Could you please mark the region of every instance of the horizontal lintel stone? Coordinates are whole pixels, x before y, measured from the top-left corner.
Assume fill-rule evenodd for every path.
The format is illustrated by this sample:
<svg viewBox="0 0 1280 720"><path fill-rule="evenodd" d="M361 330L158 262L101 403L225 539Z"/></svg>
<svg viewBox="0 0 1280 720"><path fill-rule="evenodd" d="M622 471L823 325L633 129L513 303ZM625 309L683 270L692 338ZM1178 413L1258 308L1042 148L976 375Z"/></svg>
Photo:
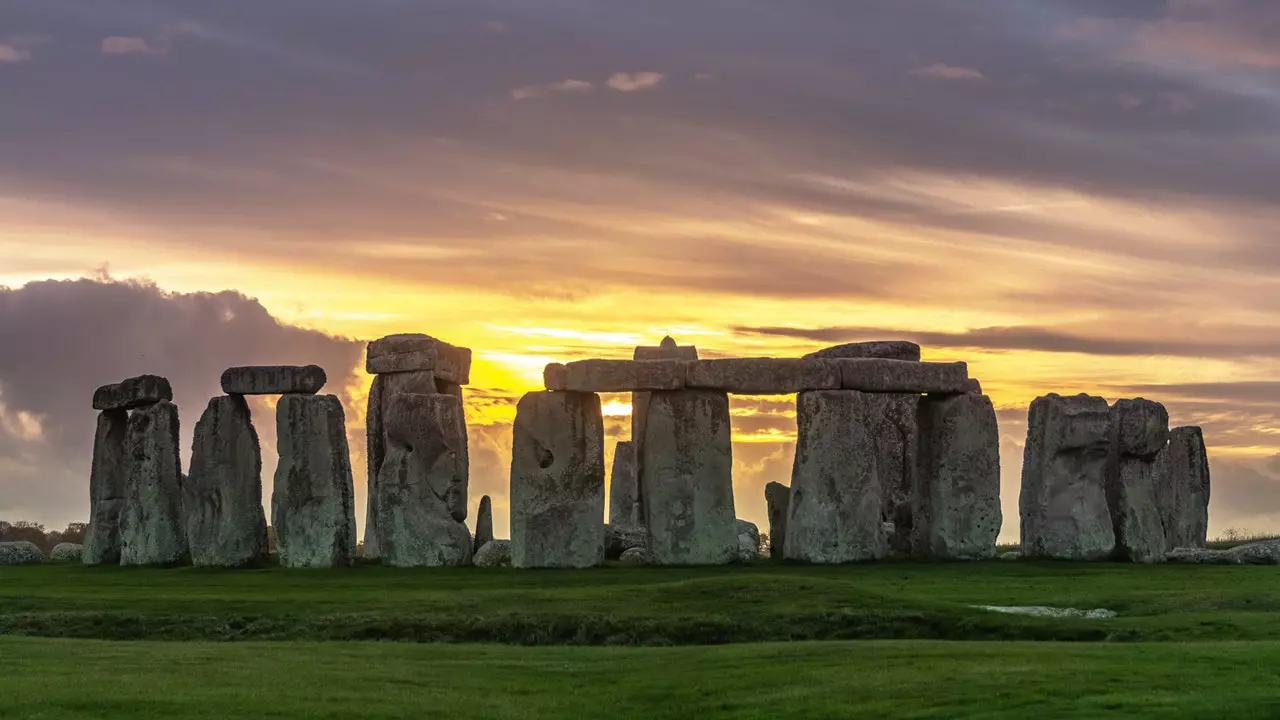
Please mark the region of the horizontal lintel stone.
<svg viewBox="0 0 1280 720"><path fill-rule="evenodd" d="M593 392L613 392L675 390L685 387L685 362L673 360L644 361L592 359L562 364L554 363L547 366L544 372L545 387L550 391Z"/></svg>
<svg viewBox="0 0 1280 720"><path fill-rule="evenodd" d="M842 388L868 392L959 394L969 390L967 366L964 362L948 363L928 363L874 358L864 359L837 359L828 361L837 364L840 371Z"/></svg>
<svg viewBox="0 0 1280 720"><path fill-rule="evenodd" d="M95 391L93 399L93 410L104 410L131 409L153 405L162 401L172 401L173 395L170 383L166 378L154 375L143 375L124 380L120 383L102 386Z"/></svg>
<svg viewBox="0 0 1280 720"><path fill-rule="evenodd" d="M420 371L431 371L438 379L459 385L470 384L471 349L453 345L424 334L402 334L389 336L370 343L367 350L366 371L370 374L387 374Z"/></svg>
<svg viewBox="0 0 1280 720"><path fill-rule="evenodd" d="M686 386L690 388L710 389L739 394L791 394L809 390L840 389L841 377L839 367L831 361L820 359L782 358L725 358L704 360L688 363Z"/></svg>
<svg viewBox="0 0 1280 720"><path fill-rule="evenodd" d="M230 368L223 373L221 379L221 386L224 392L230 395L272 395L295 394L316 394L322 389L327 381L326 373L321 367L314 365L305 366L247 366Z"/></svg>

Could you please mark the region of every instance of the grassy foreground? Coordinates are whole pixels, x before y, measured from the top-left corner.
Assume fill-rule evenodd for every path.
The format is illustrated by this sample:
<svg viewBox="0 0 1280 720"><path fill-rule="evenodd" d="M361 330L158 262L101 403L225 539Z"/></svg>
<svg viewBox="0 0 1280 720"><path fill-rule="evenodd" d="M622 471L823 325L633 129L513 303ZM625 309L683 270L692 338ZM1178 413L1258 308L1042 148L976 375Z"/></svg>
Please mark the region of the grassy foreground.
<svg viewBox="0 0 1280 720"><path fill-rule="evenodd" d="M1280 643L1094 644L963 643L880 641L667 648L539 648L361 643L119 643L0 637L5 672L0 674L0 714L7 718L373 718L470 717L499 718L814 718L818 717L987 718L1207 717L1273 718L1280 714L1280 687L1273 680L1280 659Z"/></svg>
<svg viewBox="0 0 1280 720"><path fill-rule="evenodd" d="M57 565L0 567L0 634L119 640L387 640L555 645L700 645L799 640L890 639L1117 641L1280 640L1280 569L1262 566L1141 566L1101 564L993 562L961 565L888 564L839 567L790 566L766 564L712 568L652 568L610 567L588 571L531 571L464 569L411 571L367 566L338 571L215 571L190 569L96 568ZM1121 614L1112 620L1048 619L1001 615L969 607L976 604L1107 608Z"/></svg>

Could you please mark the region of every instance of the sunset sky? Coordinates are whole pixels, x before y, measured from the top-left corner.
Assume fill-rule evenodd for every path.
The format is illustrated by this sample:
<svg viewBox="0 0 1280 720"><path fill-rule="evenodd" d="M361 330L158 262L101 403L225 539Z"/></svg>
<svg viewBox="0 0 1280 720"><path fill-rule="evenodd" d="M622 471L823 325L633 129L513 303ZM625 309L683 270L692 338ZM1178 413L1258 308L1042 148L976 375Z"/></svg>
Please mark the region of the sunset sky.
<svg viewBox="0 0 1280 720"><path fill-rule="evenodd" d="M506 535L510 426L519 394L539 387L546 362L622 356L669 333L706 356L800 354L845 341L902 338L920 342L926 360L965 360L997 405L1001 427L1005 541L1017 538L1017 500L1027 404L1049 391L1163 400L1175 425L1203 425L1215 475L1209 530L1280 531L1280 3L1273 0L697 0L657 4L612 0L5 0L0 6L0 519L64 523L87 518L94 387L148 371L172 378L187 437L227 365L319 362L346 405L361 520L364 501L364 342L393 332L424 332L475 350L469 405L473 509L483 493L494 495L496 533ZM734 400L737 513L766 527L762 487L789 480L795 430L794 397ZM256 404L270 490L274 431L266 403ZM606 397L611 439L627 438L626 399Z"/></svg>

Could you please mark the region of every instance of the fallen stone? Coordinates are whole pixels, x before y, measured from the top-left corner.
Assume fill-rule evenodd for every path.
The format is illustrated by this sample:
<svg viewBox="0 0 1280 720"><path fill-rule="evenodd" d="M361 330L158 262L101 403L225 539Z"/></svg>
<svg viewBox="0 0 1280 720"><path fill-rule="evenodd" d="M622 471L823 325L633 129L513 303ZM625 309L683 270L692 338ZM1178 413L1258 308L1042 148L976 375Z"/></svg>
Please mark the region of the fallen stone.
<svg viewBox="0 0 1280 720"><path fill-rule="evenodd" d="M128 379L120 383L99 387L94 394L93 405L94 410L124 410L145 407L164 401L171 401L173 397L172 389L168 380L162 377L153 375L143 375Z"/></svg>
<svg viewBox="0 0 1280 720"><path fill-rule="evenodd" d="M665 336L658 346L637 346L634 351L633 359L638 361L659 360L678 360L691 361L699 359L696 346L679 346L673 338Z"/></svg>
<svg viewBox="0 0 1280 720"><path fill-rule="evenodd" d="M44 554L34 543L27 541L14 541L12 542L0 542L0 565L13 565L36 564L44 561Z"/></svg>
<svg viewBox="0 0 1280 720"><path fill-rule="evenodd" d="M838 368L829 361L817 359L785 358L727 358L695 361L687 364L686 387L713 390L736 394L792 394L807 390L839 388L840 376Z"/></svg>
<svg viewBox="0 0 1280 720"><path fill-rule="evenodd" d="M889 545L881 518L882 488L877 469L876 441L873 430L877 414L872 397L856 391L830 390L800 393L797 404L797 438L785 548L785 558L812 563L833 564L882 559L889 554Z"/></svg>
<svg viewBox="0 0 1280 720"><path fill-rule="evenodd" d="M70 543L59 543L52 548L49 557L51 561L56 562L79 563L83 562L83 553L84 547L82 544Z"/></svg>
<svg viewBox="0 0 1280 720"><path fill-rule="evenodd" d="M1202 548L1177 548L1165 554L1166 561L1170 563L1188 564L1244 565L1243 557L1229 550L1213 550Z"/></svg>
<svg viewBox="0 0 1280 720"><path fill-rule="evenodd" d="M907 341L869 341L844 344L824 349L804 356L808 358L884 359L918 362L921 360L921 349L918 344Z"/></svg>
<svg viewBox="0 0 1280 720"><path fill-rule="evenodd" d="M637 565L649 565L656 564L656 560L654 554L645 548L633 548L625 551L620 557L620 561L626 564Z"/></svg>
<svg viewBox="0 0 1280 720"><path fill-rule="evenodd" d="M386 337L370 343L367 350L366 371L370 374L388 374L417 371L430 371L439 379L462 385L470 384L471 349L455 346L424 334L401 334Z"/></svg>
<svg viewBox="0 0 1280 720"><path fill-rule="evenodd" d="M371 388L368 403L366 420L367 498L378 498L377 482L386 451L386 441L383 417L388 411L391 399L400 394L435 394L440 383L430 371L413 371L375 376ZM367 559L378 559L380 555L378 539L379 528L378 503L367 501L365 531L362 555Z"/></svg>
<svg viewBox="0 0 1280 720"><path fill-rule="evenodd" d="M251 420L250 410L243 396L230 395L213 398L195 428L190 470L184 489L185 528L193 565L200 567L241 567L255 564L266 555L268 546L266 524L262 501L261 465L262 461L259 439Z"/></svg>
<svg viewBox="0 0 1280 720"><path fill-rule="evenodd" d="M1244 564L1273 565L1280 564L1280 540L1265 540L1261 541L1248 543L1232 548L1228 551L1240 559Z"/></svg>
<svg viewBox="0 0 1280 720"><path fill-rule="evenodd" d="M398 567L457 566L471 564L474 547L472 539L462 521L466 519L469 472L466 461L466 432L462 409L457 398L451 395L402 393L392 397L383 421L387 440L386 451L377 486L379 525L378 543L381 562Z"/></svg>
<svg viewBox="0 0 1280 720"><path fill-rule="evenodd" d="M770 555L773 560L780 560L784 558L786 531L786 523L789 512L790 494L790 487L776 482L769 482L765 488L765 494L769 523Z"/></svg>
<svg viewBox="0 0 1280 720"><path fill-rule="evenodd" d="M283 395L277 406L277 443L280 457L275 475L272 499L272 527L281 566L291 568L344 566L350 564L355 554L354 492L343 407L335 395Z"/></svg>
<svg viewBox="0 0 1280 720"><path fill-rule="evenodd" d="M604 561L604 436L600 400L596 394L573 392L529 392L519 401L514 425L511 473L511 523L513 567L522 568L559 567L583 568L599 565Z"/></svg>
<svg viewBox="0 0 1280 720"><path fill-rule="evenodd" d="M738 554L736 519L732 480L732 453L728 395L722 392L688 390L651 393L641 449L641 493L644 504L643 512L650 534L650 549L657 563L663 565L699 565L722 564L732 561Z"/></svg>
<svg viewBox="0 0 1280 720"><path fill-rule="evenodd" d="M610 480L609 511L609 523L619 525L638 525L637 498L637 484L635 445L630 441L621 441L616 444Z"/></svg>
<svg viewBox="0 0 1280 720"><path fill-rule="evenodd" d="M631 525L618 525L613 523L604 525L605 537L605 551L607 559L619 559L622 553L633 548L647 548L649 535L646 527Z"/></svg>
<svg viewBox="0 0 1280 720"><path fill-rule="evenodd" d="M490 496L484 495L481 499L478 507L476 523L476 529L473 548L477 551L485 544L493 540L492 511L492 506Z"/></svg>
<svg viewBox="0 0 1280 720"><path fill-rule="evenodd" d="M753 523L739 519L735 522L738 533L738 560L745 562L759 560L761 542L758 527Z"/></svg>
<svg viewBox="0 0 1280 720"><path fill-rule="evenodd" d="M837 359L827 361L838 364L841 377L841 389L880 393L953 394L968 392L967 364L961 362L953 363L928 363L883 359Z"/></svg>
<svg viewBox="0 0 1280 720"><path fill-rule="evenodd" d="M996 541L1001 527L999 434L995 410L988 397L967 394L948 396L926 396L919 404L919 439L917 483L913 513L913 551L917 557L938 560L980 560L995 557Z"/></svg>
<svg viewBox="0 0 1280 720"><path fill-rule="evenodd" d="M474 555L473 564L477 567L487 568L498 567L509 567L511 563L511 545L509 540L491 540L479 548Z"/></svg>
<svg viewBox="0 0 1280 720"><path fill-rule="evenodd" d="M1051 394L1032 401L1029 413L1027 442L1025 446L1020 501L1022 553L1025 557L1070 560L1105 560L1112 555L1116 543L1106 496L1106 475L1111 433L1110 410L1104 398L1081 395L1067 397Z"/></svg>
<svg viewBox="0 0 1280 720"><path fill-rule="evenodd" d="M1165 549L1184 548L1204 548L1207 537L1208 507L1210 496L1210 471L1202 432L1199 427L1181 427L1171 430L1167 447L1157 458L1156 485L1156 499L1165 533Z"/></svg>
<svg viewBox="0 0 1280 720"><path fill-rule="evenodd" d="M587 393L678 389L684 387L686 378L685 367L687 363L669 360L645 361L591 359L562 364L555 363L548 365L544 371L544 379L547 390Z"/></svg>
<svg viewBox="0 0 1280 720"><path fill-rule="evenodd" d="M1016 551L1010 551L999 554L999 559L1005 561L1012 561L1021 559L1023 553Z"/></svg>
<svg viewBox="0 0 1280 720"><path fill-rule="evenodd" d="M136 411L130 414L126 447L129 469L126 498L121 519L121 565L165 565L184 564L190 559L182 507L182 477L179 453L179 415L177 406L166 400Z"/></svg>
<svg viewBox="0 0 1280 720"><path fill-rule="evenodd" d="M307 394L316 394L322 389L327 381L326 373L321 367L314 365L306 366L252 366L228 368L221 377L221 386L224 392L230 395L278 395L294 393Z"/></svg>
<svg viewBox="0 0 1280 720"><path fill-rule="evenodd" d="M1040 606L990 606L976 605L972 607L998 613L1005 614L1027 615L1037 617L1099 619L1108 619L1118 617L1116 612L1102 608L1089 610L1070 608L1059 608Z"/></svg>
<svg viewBox="0 0 1280 720"><path fill-rule="evenodd" d="M1166 554L1165 534L1156 497L1159 465L1155 457L1168 443L1168 416L1164 407L1158 403L1140 398L1131 400L1118 400L1111 408L1111 438L1106 480L1106 492L1115 538L1115 559L1141 563L1163 562Z"/></svg>
<svg viewBox="0 0 1280 720"><path fill-rule="evenodd" d="M82 558L84 563L90 565L119 565L121 556L120 526L127 495L129 471L129 459L127 448L129 419L127 409L104 410L98 416L90 478L90 518L85 537L85 546Z"/></svg>

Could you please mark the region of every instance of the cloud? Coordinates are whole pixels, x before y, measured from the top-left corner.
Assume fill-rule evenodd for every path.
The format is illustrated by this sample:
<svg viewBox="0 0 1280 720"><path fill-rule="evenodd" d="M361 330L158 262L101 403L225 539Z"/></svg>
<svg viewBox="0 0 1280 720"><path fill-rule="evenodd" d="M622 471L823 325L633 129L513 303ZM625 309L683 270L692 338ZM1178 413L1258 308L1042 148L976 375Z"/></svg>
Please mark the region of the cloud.
<svg viewBox="0 0 1280 720"><path fill-rule="evenodd" d="M103 39L101 43L101 52L105 55L160 55L167 54L168 50L167 45L163 47L157 44L153 44L144 38L128 36L111 36Z"/></svg>
<svg viewBox="0 0 1280 720"><path fill-rule="evenodd" d="M6 43L0 43L0 63L16 63L25 61L30 59L31 54L28 49L21 47L14 43L10 42Z"/></svg>
<svg viewBox="0 0 1280 720"><path fill-rule="evenodd" d="M607 82L608 87L621 92L630 92L654 88L664 80L664 74L646 71L629 74L625 73L616 73L609 78Z"/></svg>
<svg viewBox="0 0 1280 720"><path fill-rule="evenodd" d="M531 85L513 89L510 94L513 99L521 100L539 97L553 93L571 93L588 92L594 89L594 85L590 82L574 79L566 79L558 82L540 85Z"/></svg>
<svg viewBox="0 0 1280 720"><path fill-rule="evenodd" d="M948 65L940 63L930 65L912 70L909 74L944 80L982 80L986 78L983 73L975 69Z"/></svg>

